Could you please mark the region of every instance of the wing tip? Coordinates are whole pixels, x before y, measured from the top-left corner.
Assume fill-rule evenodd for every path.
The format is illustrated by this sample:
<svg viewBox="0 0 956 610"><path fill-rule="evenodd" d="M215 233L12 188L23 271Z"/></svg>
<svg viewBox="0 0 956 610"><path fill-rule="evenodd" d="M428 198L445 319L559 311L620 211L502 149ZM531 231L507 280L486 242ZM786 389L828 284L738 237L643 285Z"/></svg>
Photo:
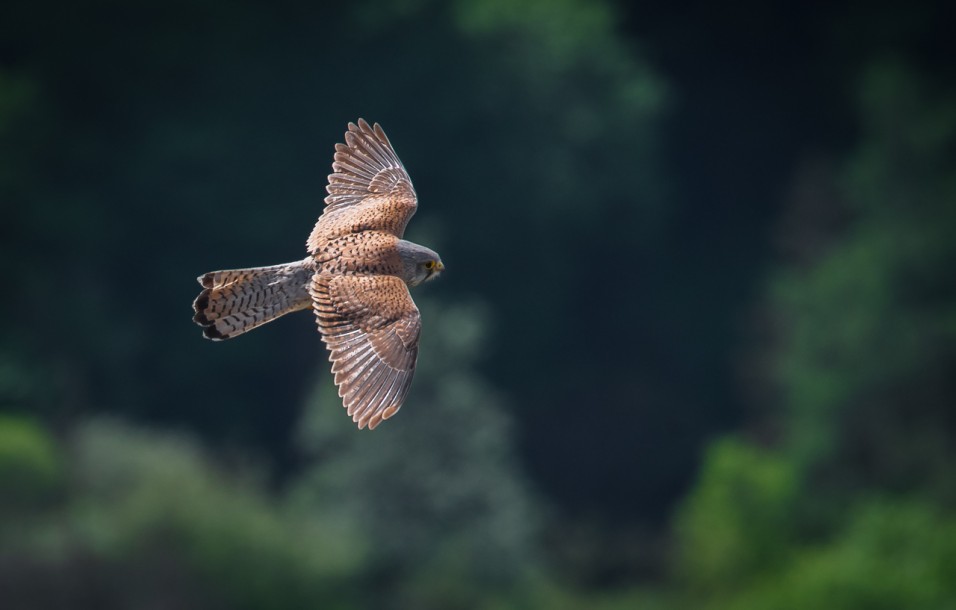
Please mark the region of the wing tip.
<svg viewBox="0 0 956 610"><path fill-rule="evenodd" d="M350 134L354 136L365 137L371 137L386 145L388 148L392 148L390 142L383 129L380 123L376 122L371 124L363 118L359 117L356 122L349 122L347 127L346 138L347 143Z"/></svg>
<svg viewBox="0 0 956 610"><path fill-rule="evenodd" d="M371 416L368 420L367 425L369 430L374 430L377 426L397 413L401 405L391 405ZM362 428L361 421L358 429Z"/></svg>

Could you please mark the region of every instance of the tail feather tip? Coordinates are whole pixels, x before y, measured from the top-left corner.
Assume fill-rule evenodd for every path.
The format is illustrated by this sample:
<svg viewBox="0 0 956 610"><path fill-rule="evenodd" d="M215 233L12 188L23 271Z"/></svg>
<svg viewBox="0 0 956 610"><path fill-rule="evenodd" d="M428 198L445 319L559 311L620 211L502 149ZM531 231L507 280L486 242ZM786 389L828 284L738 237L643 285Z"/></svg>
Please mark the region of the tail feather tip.
<svg viewBox="0 0 956 610"><path fill-rule="evenodd" d="M203 327L203 336L208 339L215 341L219 341L230 338L227 336L222 334L214 325Z"/></svg>

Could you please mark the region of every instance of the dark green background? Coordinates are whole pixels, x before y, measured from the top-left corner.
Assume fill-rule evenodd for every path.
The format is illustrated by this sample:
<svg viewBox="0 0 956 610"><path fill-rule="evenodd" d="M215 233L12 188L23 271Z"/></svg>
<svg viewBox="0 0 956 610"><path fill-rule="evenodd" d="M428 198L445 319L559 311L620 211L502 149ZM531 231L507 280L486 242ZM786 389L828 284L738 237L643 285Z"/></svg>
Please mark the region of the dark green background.
<svg viewBox="0 0 956 610"><path fill-rule="evenodd" d="M947 608L956 603L956 281L956 44L946 3L659 3L475 0L365 0L349 3L151 2L16 3L0 18L0 415L0 596L13 608L636 608ZM334 144L359 116L382 123L415 182L421 204L406 236L439 251L448 268L441 281L414 291L425 321L420 371L402 414L374 433L357 432L338 404L313 319L299 313L227 344L203 341L189 310L202 271L295 261L321 207Z"/></svg>

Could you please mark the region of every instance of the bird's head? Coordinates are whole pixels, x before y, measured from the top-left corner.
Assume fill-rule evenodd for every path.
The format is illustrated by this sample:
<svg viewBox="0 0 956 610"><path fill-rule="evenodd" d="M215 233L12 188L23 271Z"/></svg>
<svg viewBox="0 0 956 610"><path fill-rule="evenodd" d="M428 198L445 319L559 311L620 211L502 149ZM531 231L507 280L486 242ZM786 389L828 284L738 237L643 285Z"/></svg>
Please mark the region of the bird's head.
<svg viewBox="0 0 956 610"><path fill-rule="evenodd" d="M398 252L401 258L403 266L403 280L410 286L416 286L439 276L445 267L439 255L430 249L401 239L398 243Z"/></svg>

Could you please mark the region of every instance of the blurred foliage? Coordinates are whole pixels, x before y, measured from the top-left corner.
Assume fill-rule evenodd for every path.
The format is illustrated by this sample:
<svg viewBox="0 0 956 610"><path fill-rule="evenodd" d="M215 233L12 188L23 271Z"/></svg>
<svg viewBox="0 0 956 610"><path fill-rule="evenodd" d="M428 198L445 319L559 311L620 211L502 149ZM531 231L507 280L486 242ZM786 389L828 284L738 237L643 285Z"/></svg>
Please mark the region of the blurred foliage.
<svg viewBox="0 0 956 610"><path fill-rule="evenodd" d="M949 472L956 456L951 440L956 428L951 399L956 393L956 336L952 322L956 317L956 292L948 281L956 255L956 207L955 92L933 93L912 71L896 63L874 65L863 80L862 114L864 137L849 161L843 188L853 219L844 236L809 267L785 270L773 286L774 300L784 327L777 357L776 375L784 398L785 418L795 454L801 462L832 482L832 492L876 484L898 491L928 489L951 506L956 500L956 488Z"/></svg>
<svg viewBox="0 0 956 610"><path fill-rule="evenodd" d="M296 513L265 497L253 478L232 481L214 468L195 445L182 438L161 438L103 423L92 423L78 430L74 472L81 499L74 508L75 526L91 549L118 560L139 554L180 556L183 565L222 594L230 608L297 608L337 591L334 585L353 571L362 559L363 540L327 526L308 515Z"/></svg>
<svg viewBox="0 0 956 610"><path fill-rule="evenodd" d="M712 445L705 457L699 483L686 500L675 527L682 543L679 565L683 579L691 589L696 591L717 592L745 588L756 578L785 562L795 539L792 510L796 502L800 482L791 463L748 444L732 440L723 440Z"/></svg>
<svg viewBox="0 0 956 610"><path fill-rule="evenodd" d="M210 461L196 444L183 436L149 433L106 421L93 421L77 427L65 449L61 468L66 472L69 490L54 502L40 502L31 489L7 489L4 498L8 514L0 530L5 545L0 546L0 575L6 608L55 608L72 599L99 608L155 607L298 608L323 600L326 608L355 608L355 596L347 593L350 575L362 560L365 541L356 533L333 528L268 496L254 478L230 476ZM53 441L39 428L31 428L33 445L4 443L5 462L34 460L35 446L48 447ZM23 424L4 422L0 427L4 440L25 429Z"/></svg>
<svg viewBox="0 0 956 610"><path fill-rule="evenodd" d="M5 499L4 504L0 504L0 512L11 508L22 502L36 502L51 495L58 490L62 477L61 466L56 445L34 422L11 417L0 417L0 496Z"/></svg>
<svg viewBox="0 0 956 610"><path fill-rule="evenodd" d="M847 530L826 547L805 549L779 578L762 584L727 607L742 608L796 608L817 607L873 609L909 608L922 609L951 607L956 597L956 520L951 515L943 516L924 503L864 502L851 511Z"/></svg>
<svg viewBox="0 0 956 610"><path fill-rule="evenodd" d="M695 490L686 501L675 528L682 543L676 569L698 608L947 608L956 603L956 501L953 484L956 377L953 325L956 294L949 279L956 256L956 116L956 90L930 91L920 77L896 61L872 65L862 80L863 134L859 147L850 156L841 189L851 217L847 227L812 259L781 270L770 288L770 305L779 324L772 369L781 403L765 412L784 433L778 448L761 449L752 441L724 440L710 447Z"/></svg>
<svg viewBox="0 0 956 610"><path fill-rule="evenodd" d="M423 331L422 347L414 387L415 401L390 423L390 435L358 434L342 414L334 386L324 379L311 402L300 442L314 454L313 466L302 476L294 494L299 506L349 530L363 531L373 542L366 567L368 578L383 595L373 603L376 608L440 608L473 606L477 600L529 588L541 576L542 562L536 543L542 515L529 482L515 473L521 471L514 454L513 430L505 414L506 401L473 368L484 347L490 322L487 308L445 302L439 307L431 298L419 300L419 306L430 325Z"/></svg>
<svg viewBox="0 0 956 610"><path fill-rule="evenodd" d="M771 608L784 610L813 607L847 610L912 608L917 609L951 608L956 597L956 519L943 515L924 503L873 500L861 502L848 513L850 526L828 544L805 547L796 552L784 569L758 575L748 586L734 589L730 597L710 596L702 598L698 607L753 610Z"/></svg>

